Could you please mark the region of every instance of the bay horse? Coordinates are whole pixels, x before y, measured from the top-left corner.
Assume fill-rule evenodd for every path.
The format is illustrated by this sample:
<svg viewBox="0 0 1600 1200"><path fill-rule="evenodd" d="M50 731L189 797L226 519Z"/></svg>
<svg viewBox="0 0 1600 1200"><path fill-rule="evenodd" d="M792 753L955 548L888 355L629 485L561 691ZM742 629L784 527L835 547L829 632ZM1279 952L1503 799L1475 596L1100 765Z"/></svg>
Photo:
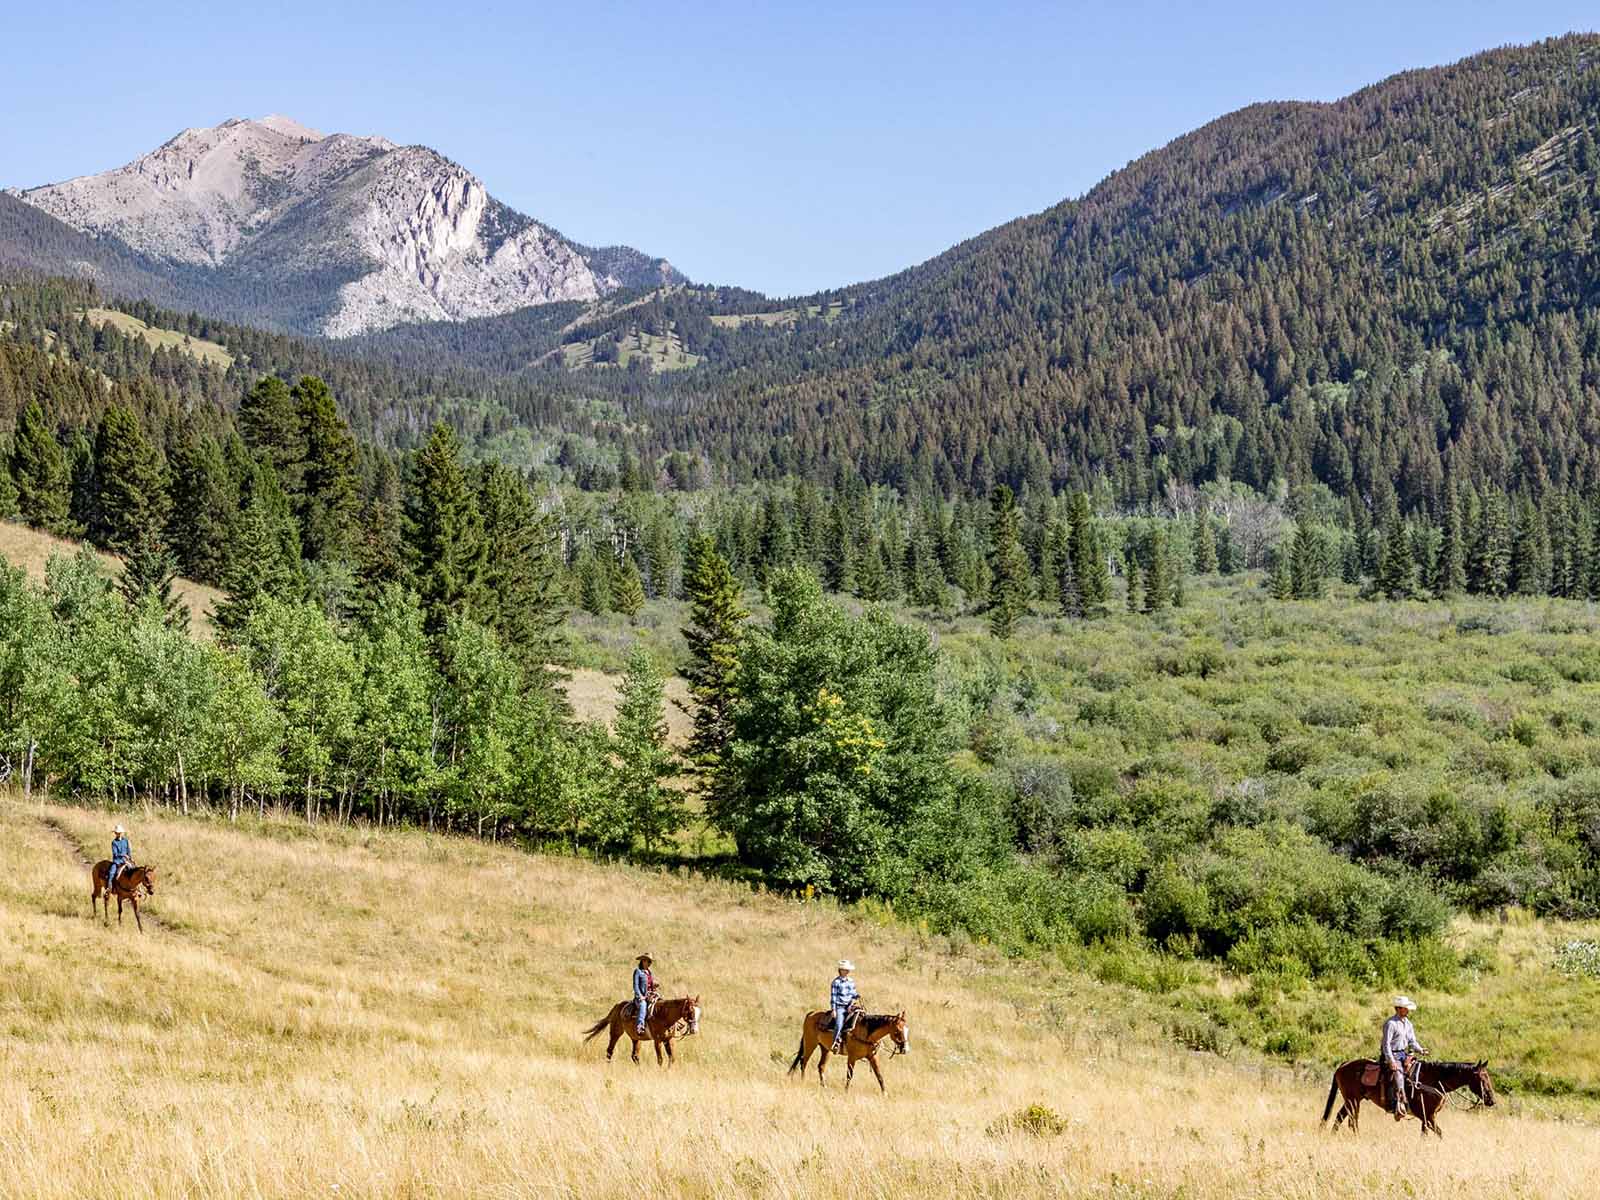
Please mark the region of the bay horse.
<svg viewBox="0 0 1600 1200"><path fill-rule="evenodd" d="M631 1000L618 1002L608 1013L585 1032L585 1043L609 1028L610 1039L606 1053L606 1060L611 1062L616 1044L625 1035L632 1039L631 1058L636 1065L640 1062L638 1043L646 1038L652 1041L659 1066L663 1063L663 1046L668 1066L675 1063L673 1045L680 1023L684 1025L684 1037L698 1034L701 1009L699 996L657 1001L646 1020L646 1035L638 1034Z"/></svg>
<svg viewBox="0 0 1600 1200"><path fill-rule="evenodd" d="M126 867L118 874L114 889L107 887L111 864L109 860L101 860L92 868L92 887L91 902L92 912L97 910L96 902L104 898L104 918L109 921L109 904L114 895L118 904L119 925L121 924L123 904L125 900L132 906L138 928L142 934L142 920L139 915L138 899L141 893L154 896L154 867L149 865Z"/></svg>
<svg viewBox="0 0 1600 1200"><path fill-rule="evenodd" d="M1424 1137L1429 1131L1443 1138L1435 1116L1449 1093L1466 1086L1484 1106L1494 1107L1496 1099L1486 1060L1475 1062L1435 1062L1423 1060L1417 1072L1415 1092L1410 1114L1421 1120ZM1333 1125L1335 1132L1348 1117L1350 1131L1358 1132L1359 1112L1362 1100L1368 1100L1383 1110L1385 1080L1382 1066L1371 1059L1356 1059L1343 1064L1334 1071L1322 1122L1326 1123L1333 1111L1336 1097L1343 1095L1343 1103Z"/></svg>
<svg viewBox="0 0 1600 1200"><path fill-rule="evenodd" d="M850 1087L855 1064L864 1058L872 1070L883 1093L887 1090L876 1052L885 1037L892 1038L896 1054L910 1053L909 1027L906 1012L902 1010L896 1014L861 1014L845 1040L846 1074L845 1091ZM832 1029L824 1029L823 1022L832 1016L830 1009L809 1012L803 1020L799 1049L787 1072L791 1076L798 1070L803 1078L813 1050L821 1050L817 1066L819 1084L826 1086L824 1067L832 1052Z"/></svg>

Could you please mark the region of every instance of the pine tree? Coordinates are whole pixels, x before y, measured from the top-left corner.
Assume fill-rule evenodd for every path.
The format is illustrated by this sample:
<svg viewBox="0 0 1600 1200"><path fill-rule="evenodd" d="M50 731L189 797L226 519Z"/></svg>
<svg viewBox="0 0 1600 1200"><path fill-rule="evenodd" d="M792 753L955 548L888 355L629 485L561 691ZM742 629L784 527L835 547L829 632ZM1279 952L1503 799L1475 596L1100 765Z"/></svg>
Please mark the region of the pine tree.
<svg viewBox="0 0 1600 1200"><path fill-rule="evenodd" d="M1271 562L1267 582L1268 592L1274 600L1286 601L1294 598L1294 585L1292 565L1292 556L1287 546L1280 542L1272 551Z"/></svg>
<svg viewBox="0 0 1600 1200"><path fill-rule="evenodd" d="M536 687L561 706L549 665L564 659L561 634L565 603L561 582L560 532L553 517L541 511L533 495L518 474L498 463L484 467L477 490L477 505L481 514L484 545L482 584L483 620L494 630L502 646L523 671L525 686Z"/></svg>
<svg viewBox="0 0 1600 1200"><path fill-rule="evenodd" d="M1524 493L1519 503L1515 529L1512 537L1510 585L1513 591L1520 595L1536 595L1545 591L1547 583L1547 564L1548 548L1546 543L1543 522L1530 497Z"/></svg>
<svg viewBox="0 0 1600 1200"><path fill-rule="evenodd" d="M1215 531L1205 506L1201 505L1195 511L1193 522L1193 568L1196 574L1205 575L1215 573L1218 569L1218 551Z"/></svg>
<svg viewBox="0 0 1600 1200"><path fill-rule="evenodd" d="M1241 569L1236 549L1233 532L1230 526L1223 524L1217 534L1217 544L1218 572L1225 576L1233 575Z"/></svg>
<svg viewBox="0 0 1600 1200"><path fill-rule="evenodd" d="M436 425L411 464L411 481L405 497L404 538L407 560L423 604L429 636L436 640L444 631L445 622L451 614L477 619L481 612L486 550L481 516L461 464L459 442L449 425Z"/></svg>
<svg viewBox="0 0 1600 1200"><path fill-rule="evenodd" d="M1026 612L1030 590L1029 565L1021 543L1020 518L1011 489L1005 483L995 487L991 497L990 536L988 559L991 576L989 608L990 633L997 639L1006 640L1011 636L1017 619Z"/></svg>
<svg viewBox="0 0 1600 1200"><path fill-rule="evenodd" d="M148 607L159 610L168 628L188 630L190 618L189 608L174 595L172 586L177 574L177 562L155 527L147 526L140 531L135 542L125 550L120 590L129 607L136 612Z"/></svg>
<svg viewBox="0 0 1600 1200"><path fill-rule="evenodd" d="M1085 616L1094 617L1104 612L1111 599L1110 571L1104 546L1094 521L1087 492L1073 493L1068 504L1068 519L1070 530L1070 545L1073 568L1083 605Z"/></svg>
<svg viewBox="0 0 1600 1200"><path fill-rule="evenodd" d="M263 376L241 400L239 412L239 427L246 445L258 457L269 463L287 492L292 495L298 493L304 446L295 396L283 380L274 376Z"/></svg>
<svg viewBox="0 0 1600 1200"><path fill-rule="evenodd" d="M215 584L220 578L230 524L238 506L238 496L233 487L219 444L209 435L198 436L187 432L174 449L171 462L173 500L167 526L167 541L176 556L181 573L202 583Z"/></svg>
<svg viewBox="0 0 1600 1200"><path fill-rule="evenodd" d="M1149 561L1146 567L1144 586L1145 611L1156 612L1163 610L1170 604L1172 587L1172 560L1165 531L1158 528L1151 535L1148 553Z"/></svg>
<svg viewBox="0 0 1600 1200"><path fill-rule="evenodd" d="M580 553L574 567L577 603L587 612L599 617L613 610L613 580L609 555L605 555L591 547L585 547Z"/></svg>
<svg viewBox="0 0 1600 1200"><path fill-rule="evenodd" d="M1392 600L1408 599L1415 594L1416 570L1408 532L1397 513L1391 513L1382 531L1379 563L1375 579L1375 588L1378 593Z"/></svg>
<svg viewBox="0 0 1600 1200"><path fill-rule="evenodd" d="M37 401L31 401L23 409L13 439L8 470L17 493L16 510L26 523L58 535L69 536L74 532L70 516L70 478L66 459L59 444L48 426L42 409Z"/></svg>
<svg viewBox="0 0 1600 1200"><path fill-rule="evenodd" d="M100 422L95 442L96 499L89 529L90 537L97 545L119 555L129 553L134 546L160 536L165 527L169 509L164 465L156 449L146 440L133 413L122 404L114 404L106 410Z"/></svg>
<svg viewBox="0 0 1600 1200"><path fill-rule="evenodd" d="M664 680L644 650L636 648L630 655L623 675L614 725L614 768L616 796L626 813L631 832L642 841L646 853L652 853L659 844L683 826L687 817L680 793L662 785L675 771L676 756L667 742L667 727L664 717Z"/></svg>
<svg viewBox="0 0 1600 1200"><path fill-rule="evenodd" d="M1317 599L1322 596L1325 571L1324 543L1319 532L1303 522L1297 522L1291 540L1289 552L1292 596L1297 599Z"/></svg>
<svg viewBox="0 0 1600 1200"><path fill-rule="evenodd" d="M346 560L353 554L357 532L356 517L359 508L356 475L357 452L354 440L336 408L332 393L324 382L313 376L303 376L292 390L301 451L301 488L297 506L304 556L317 561Z"/></svg>
<svg viewBox="0 0 1600 1200"><path fill-rule="evenodd" d="M642 578L631 557L618 570L612 592L612 608L631 620L637 616L643 607L645 600Z"/></svg>
<svg viewBox="0 0 1600 1200"><path fill-rule="evenodd" d="M1126 581L1125 603L1128 613L1140 613L1144 611L1145 603L1140 564L1136 556L1129 547L1126 553L1125 567Z"/></svg>
<svg viewBox="0 0 1600 1200"><path fill-rule="evenodd" d="M1441 508L1442 528L1440 549L1431 586L1435 595L1442 598L1457 595L1466 588L1466 561L1461 506L1453 474L1447 477Z"/></svg>
<svg viewBox="0 0 1600 1200"><path fill-rule="evenodd" d="M737 693L734 683L744 623L750 615L743 605L742 590L730 567L709 538L701 536L691 544L685 574L685 593L691 607L690 622L682 631L692 658L683 673L694 705L686 707L695 725L686 750L713 809L717 806L716 770L731 737L731 716Z"/></svg>
<svg viewBox="0 0 1600 1200"><path fill-rule="evenodd" d="M282 598L291 595L295 586L295 575L284 557L281 545L274 531L267 501L258 495L248 496L232 524L219 580L226 596L213 613L214 622L230 637L236 637L249 621L262 597Z"/></svg>
<svg viewBox="0 0 1600 1200"><path fill-rule="evenodd" d="M1468 562L1468 582L1473 592L1498 597L1506 595L1510 587L1511 573L1511 540L1504 495L1496 491L1490 491L1483 501L1478 533Z"/></svg>

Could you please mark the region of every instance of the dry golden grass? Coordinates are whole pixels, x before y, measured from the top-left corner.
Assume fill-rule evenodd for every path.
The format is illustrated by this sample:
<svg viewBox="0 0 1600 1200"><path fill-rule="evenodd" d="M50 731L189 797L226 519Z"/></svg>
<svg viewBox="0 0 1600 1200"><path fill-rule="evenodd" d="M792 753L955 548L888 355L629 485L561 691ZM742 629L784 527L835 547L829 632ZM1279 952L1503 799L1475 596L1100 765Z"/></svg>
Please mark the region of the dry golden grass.
<svg viewBox="0 0 1600 1200"><path fill-rule="evenodd" d="M64 539L15 523L0 521L0 558L24 569L34 582L44 581L46 562L52 556L72 557L79 552L81 543ZM215 637L209 614L224 597L219 589L179 577L173 584L174 594L190 609L191 631L206 641ZM114 555L96 552L96 556L112 578L121 576L121 566Z"/></svg>
<svg viewBox="0 0 1600 1200"><path fill-rule="evenodd" d="M110 325L125 335L140 336L153 348L180 349L202 362L211 363L226 371L231 367L235 357L221 344L205 339L191 337L181 332L153 326L134 316L117 310L90 307L84 314L90 322L97 326Z"/></svg>
<svg viewBox="0 0 1600 1200"><path fill-rule="evenodd" d="M1150 1044L1133 1028L1114 991L1074 977L967 956L951 958L908 930L704 881L519 853L425 834L211 824L123 812L137 852L160 868L147 934L90 921L85 873L48 820L100 855L111 814L0 803L0 1015L7 1039L6 1102L0 1106L0 1178L9 1197L214 1196L464 1197L657 1195L719 1197L1259 1196L1574 1197L1591 1195L1600 1157L1593 1129L1516 1112L1447 1110L1443 1144L1370 1116L1359 1140L1318 1132L1324 1085ZM820 1004L834 958L855 956L870 1005L910 1008L913 1054L886 1062L887 1097L864 1075L850 1093L784 1078L802 1011ZM625 993L632 954L651 948L668 994L701 993L704 1033L682 1044L676 1070L612 1062L578 1033ZM1054 1136L1002 1131L995 1123L1031 1103L1049 1106L1067 1121Z"/></svg>
<svg viewBox="0 0 1600 1200"><path fill-rule="evenodd" d="M566 694L577 718L588 721L599 721L609 725L616 711L621 677L589 668L573 668L566 671L570 677L565 687ZM666 702L665 711L669 742L675 746L686 745L694 725L691 719L676 702L688 703L689 695L686 682L680 676L669 676L665 685Z"/></svg>

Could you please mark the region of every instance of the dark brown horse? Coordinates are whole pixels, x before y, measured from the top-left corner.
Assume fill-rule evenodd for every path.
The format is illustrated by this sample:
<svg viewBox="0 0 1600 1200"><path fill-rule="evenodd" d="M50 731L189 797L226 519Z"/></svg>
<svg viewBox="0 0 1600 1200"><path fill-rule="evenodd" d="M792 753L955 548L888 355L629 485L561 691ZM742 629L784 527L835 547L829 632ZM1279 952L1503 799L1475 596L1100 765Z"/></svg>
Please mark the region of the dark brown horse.
<svg viewBox="0 0 1600 1200"><path fill-rule="evenodd" d="M892 1039L896 1054L910 1053L909 1027L906 1013L902 1010L896 1014L861 1015L845 1040L844 1051L847 1063L845 1090L849 1088L856 1062L862 1059L867 1061L880 1085L880 1091L887 1091L877 1057L877 1051L882 1040L887 1037ZM824 1066L831 1054L833 1039L831 1028L824 1029L823 1023L832 1017L829 1009L808 1013L803 1021L799 1049L788 1071L791 1076L797 1070L804 1076L812 1051L821 1050L817 1069L820 1084L825 1086Z"/></svg>
<svg viewBox="0 0 1600 1200"><path fill-rule="evenodd" d="M1435 1117L1448 1093L1466 1087L1485 1106L1494 1107L1496 1098L1485 1060L1476 1063L1422 1061L1409 1114L1421 1120L1423 1135L1430 1131L1443 1137ZM1374 1060L1358 1059L1343 1063L1334 1073L1322 1121L1326 1123L1333 1111L1336 1098L1343 1095L1343 1102L1333 1126L1335 1132L1348 1117L1350 1131L1357 1132L1361 1102L1366 1099L1383 1110L1385 1086L1384 1071Z"/></svg>
<svg viewBox="0 0 1600 1200"><path fill-rule="evenodd" d="M92 911L97 909L96 902L104 898L104 916L109 921L109 905L113 895L117 901L120 926L124 900L132 906L140 933L142 930L142 920L139 915L139 898L141 894L154 896L154 866L127 866L119 872L114 888L107 887L111 864L109 860L101 860L92 868L92 890L91 901Z"/></svg>
<svg viewBox="0 0 1600 1200"><path fill-rule="evenodd" d="M657 1001L646 1022L646 1034L638 1033L632 1001L622 1001L613 1006L609 1013L586 1031L583 1041L587 1042L609 1028L610 1039L606 1053L607 1062L611 1061L616 1044L625 1035L632 1039L632 1062L640 1063L638 1044L647 1038L654 1044L658 1065L662 1063L664 1046L668 1065L674 1063L673 1040L682 1032L685 1037L698 1034L701 1011L700 998L695 996Z"/></svg>

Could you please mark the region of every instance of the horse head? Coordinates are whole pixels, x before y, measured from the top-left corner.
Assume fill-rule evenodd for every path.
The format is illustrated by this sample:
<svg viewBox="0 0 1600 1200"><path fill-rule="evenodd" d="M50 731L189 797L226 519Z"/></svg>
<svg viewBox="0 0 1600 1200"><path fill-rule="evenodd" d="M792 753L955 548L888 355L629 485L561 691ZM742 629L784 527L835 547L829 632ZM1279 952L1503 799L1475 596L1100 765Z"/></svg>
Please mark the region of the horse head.
<svg viewBox="0 0 1600 1200"><path fill-rule="evenodd" d="M699 1032L699 1024L701 1012L700 997L698 995L687 998L687 1031L686 1036L693 1036Z"/></svg>
<svg viewBox="0 0 1600 1200"><path fill-rule="evenodd" d="M1497 1101L1487 1067L1487 1059L1479 1061L1472 1066L1469 1086L1475 1097L1487 1107L1493 1107Z"/></svg>
<svg viewBox="0 0 1600 1200"><path fill-rule="evenodd" d="M894 1016L891 1026L891 1036L894 1042L897 1054L910 1054L909 1026L906 1011L902 1010Z"/></svg>
<svg viewBox="0 0 1600 1200"><path fill-rule="evenodd" d="M147 864L137 868L137 872L140 876L135 888L136 892L140 886L145 890L146 894L151 896L155 895L154 878L154 867Z"/></svg>

